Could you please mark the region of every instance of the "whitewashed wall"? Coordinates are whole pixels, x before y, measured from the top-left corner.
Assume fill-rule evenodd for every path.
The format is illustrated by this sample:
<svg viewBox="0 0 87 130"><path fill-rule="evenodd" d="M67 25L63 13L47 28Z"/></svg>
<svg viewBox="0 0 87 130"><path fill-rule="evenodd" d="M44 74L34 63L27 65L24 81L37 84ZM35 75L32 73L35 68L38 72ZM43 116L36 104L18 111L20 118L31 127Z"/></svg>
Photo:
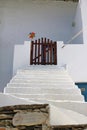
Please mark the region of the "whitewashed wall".
<svg viewBox="0 0 87 130"><path fill-rule="evenodd" d="M65 48L60 48L63 46L62 42L59 42L57 43L58 47L58 64L59 66L63 65L67 65L67 68L71 76L75 82L87 82L87 63L86 59L87 55L87 14L86 16L87 12L86 5L87 5L87 1L85 0L84 1L80 1L77 8L76 14L74 19L75 23L75 27L74 25L72 32L73 30L72 37L78 34L78 33L80 34L73 40L72 41L70 37L71 43L72 43L76 41L76 43L80 41L80 42L83 41L82 43L84 44L69 44L64 47ZM82 14L82 18L80 22L80 20ZM78 32L82 32L80 33Z"/></svg>
<svg viewBox="0 0 87 130"><path fill-rule="evenodd" d="M25 41L23 45L16 45L14 49L14 53L13 62L13 75L15 75L18 69L26 68L26 67L30 65L30 48L31 42L29 41Z"/></svg>
<svg viewBox="0 0 87 130"><path fill-rule="evenodd" d="M42 0L38 0L34 1L30 0L0 0L0 90L3 90L3 88L11 78L12 77L13 67L14 47L14 45L18 45L16 44L22 45L26 39L27 40L28 40L27 35L32 31L34 31L36 34L36 38L41 37L47 37L53 40L63 41L66 42L70 39L74 32L73 30L72 24L73 20L75 17L77 5L76 3L72 2L55 1L53 2L49 0L46 1Z"/></svg>
<svg viewBox="0 0 87 130"><path fill-rule="evenodd" d="M87 10L86 6L87 4L87 0L80 0L77 10L76 19L75 18L77 25L76 23L75 31L78 32L79 32L80 29L81 31L81 25L82 27L82 32L79 36L81 35L83 38L83 44L79 45L78 44L76 45L73 44L67 45L62 49L61 50L61 45L60 45L58 53L59 64L65 64L65 62L68 66L69 73L70 73L72 77L75 82L87 82L87 59L86 61L87 53L87 17L86 13L87 15ZM78 19L79 13L78 15L79 11L80 10L82 17L82 21L79 21L79 17ZM78 36L77 38L79 39Z"/></svg>

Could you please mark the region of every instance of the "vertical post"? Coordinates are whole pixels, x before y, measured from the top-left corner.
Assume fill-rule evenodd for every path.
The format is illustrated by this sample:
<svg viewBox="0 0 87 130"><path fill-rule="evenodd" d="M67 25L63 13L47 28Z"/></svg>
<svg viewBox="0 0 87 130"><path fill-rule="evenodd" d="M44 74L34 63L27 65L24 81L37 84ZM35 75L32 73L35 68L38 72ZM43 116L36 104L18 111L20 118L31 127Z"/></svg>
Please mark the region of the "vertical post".
<svg viewBox="0 0 87 130"><path fill-rule="evenodd" d="M47 64L49 64L49 42L50 42L48 38L47 43L47 50L48 48L47 53Z"/></svg>
<svg viewBox="0 0 87 130"><path fill-rule="evenodd" d="M46 43L46 38L44 38L44 43Z"/></svg>
<svg viewBox="0 0 87 130"><path fill-rule="evenodd" d="M57 65L57 44L58 43L54 42L54 64Z"/></svg>
<svg viewBox="0 0 87 130"><path fill-rule="evenodd" d="M26 45L30 47L29 48L28 50L29 54L28 65L30 65L30 61L31 51L30 53L31 49L30 50L31 46L31 42L27 42L30 44Z"/></svg>
<svg viewBox="0 0 87 130"><path fill-rule="evenodd" d="M40 39L38 39L38 64L40 64Z"/></svg>
<svg viewBox="0 0 87 130"><path fill-rule="evenodd" d="M46 62L46 37L44 40L43 53L43 63L45 66Z"/></svg>
<svg viewBox="0 0 87 130"><path fill-rule="evenodd" d="M44 46L43 48L43 38L41 38L41 64L43 64L43 52L44 54L43 50Z"/></svg>
<svg viewBox="0 0 87 130"><path fill-rule="evenodd" d="M50 63L52 66L52 41L51 39L50 46Z"/></svg>
<svg viewBox="0 0 87 130"><path fill-rule="evenodd" d="M59 46L57 45L59 45L57 41L56 43L56 53L57 63L58 66L59 62L59 56L60 58L59 54L60 56L59 50Z"/></svg>
<svg viewBox="0 0 87 130"><path fill-rule="evenodd" d="M35 66L36 64L37 59L36 61L37 54L37 40L35 40Z"/></svg>

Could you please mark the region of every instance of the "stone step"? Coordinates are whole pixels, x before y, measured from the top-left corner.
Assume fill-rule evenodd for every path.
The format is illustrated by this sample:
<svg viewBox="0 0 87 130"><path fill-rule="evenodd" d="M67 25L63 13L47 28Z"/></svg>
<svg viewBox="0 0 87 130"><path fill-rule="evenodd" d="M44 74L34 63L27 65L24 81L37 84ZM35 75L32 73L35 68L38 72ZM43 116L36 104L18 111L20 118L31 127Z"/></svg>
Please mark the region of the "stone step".
<svg viewBox="0 0 87 130"><path fill-rule="evenodd" d="M57 69L61 69L61 70L65 69L64 66L66 65L57 66L59 65L30 65L25 68L26 69L35 68L33 69L37 68L38 69L42 68L44 69L49 68L47 69L51 68L50 69L52 68Z"/></svg>
<svg viewBox="0 0 87 130"><path fill-rule="evenodd" d="M81 114L86 115L87 117L87 102L83 101L65 101L59 100L61 101L57 100L55 101L51 100L48 100L47 103L50 104L51 104L57 107L60 107L71 110L78 112ZM44 101L45 100L42 101L43 103L46 102L46 100ZM41 102L39 100L36 101Z"/></svg>
<svg viewBox="0 0 87 130"><path fill-rule="evenodd" d="M37 87L36 89L31 87L30 88L28 87L13 87L15 88L11 87L7 87L4 89L4 93L15 93L28 94L41 94L39 93L44 94L44 93L47 94L81 94L81 93L80 89L76 88L71 89L67 88L56 88L58 89L52 88L54 89L50 88L51 89L45 88L41 88Z"/></svg>
<svg viewBox="0 0 87 130"><path fill-rule="evenodd" d="M58 100L56 101L61 100L74 101L84 101L84 97L82 95L74 94L75 95L71 94L72 95L68 94L70 95L66 94L22 94L18 93L20 94L15 93L11 93L11 94L16 96L16 97L28 99L33 101L40 100L54 100L54 101Z"/></svg>
<svg viewBox="0 0 87 130"><path fill-rule="evenodd" d="M25 98L27 100L39 101L41 104L44 100L45 102L45 103L53 101L55 102L58 101L82 101L82 102L84 101L84 97L81 94L81 92L70 77L66 70L64 68L60 69L57 68L59 67L53 66L54 67L50 66L32 66L23 70L19 70L17 71L17 75L13 77L11 81L7 85L4 90L4 93L10 94L19 98Z"/></svg>
<svg viewBox="0 0 87 130"><path fill-rule="evenodd" d="M50 69L46 68L47 69L39 68L41 69L33 68L31 68L29 69L18 70L17 73L17 74L21 73L30 74L28 73L33 73L33 72L38 74L39 73L49 73L53 72L54 75L54 73L63 74L68 74L66 70L65 69L63 70L60 69L60 70L52 68L53 69L48 68Z"/></svg>
<svg viewBox="0 0 87 130"><path fill-rule="evenodd" d="M30 72L17 72L17 75L24 75L22 74L29 75L33 75L31 74L40 75L50 75L48 74L52 75L56 75L65 76L63 75L67 76L69 75L65 72L66 73L62 72L56 72L52 71L48 72L40 72L36 71L38 72L32 71Z"/></svg>
<svg viewBox="0 0 87 130"><path fill-rule="evenodd" d="M43 70L41 69L45 70L49 70L50 69L57 70L55 69L60 70L65 70L65 67L64 66L52 65L31 65L27 66L24 70L31 70L31 69L35 70L33 69L37 70L35 69L40 70L40 69Z"/></svg>
<svg viewBox="0 0 87 130"><path fill-rule="evenodd" d="M31 71L31 70L35 71L33 70L38 71L64 71L65 72L66 71L67 72L65 68L60 67L60 68L56 66L51 66L51 68L48 64L48 66L44 65L46 66L42 65L41 66L39 65L35 65L34 67L30 66L24 69L19 69L18 72L23 71L21 72L26 71Z"/></svg>
<svg viewBox="0 0 87 130"><path fill-rule="evenodd" d="M56 84L60 83L64 83L69 84L67 83L71 84L75 83L71 80L70 80L62 79L64 80L60 79L55 80L41 79L27 79L29 80L25 79L13 79L9 82L12 83L16 83L14 82L19 83L33 83L31 82L38 83L45 83L45 84L49 83L52 84L50 83L55 84L56 82Z"/></svg>
<svg viewBox="0 0 87 130"><path fill-rule="evenodd" d="M45 76L47 75L44 76L42 75L43 76L39 75L32 74L34 75L17 75L12 78L15 79L33 79L31 78L40 79L54 79L52 80L61 79L68 79L73 80L69 77L71 76L66 76L54 75L56 76L52 75L48 76L49 75Z"/></svg>
<svg viewBox="0 0 87 130"><path fill-rule="evenodd" d="M77 85L71 84L67 84L63 83L59 84L58 82L58 84L50 83L52 84L48 83L49 84L42 83L38 84L31 82L33 83L9 83L8 82L7 87L27 87L38 88L36 87L45 88L77 88Z"/></svg>
<svg viewBox="0 0 87 130"><path fill-rule="evenodd" d="M65 70L58 69L60 70L56 69L53 68L53 69L48 68L50 69L46 68L46 69L41 68L39 69L35 68L32 68L28 69L22 69L21 71L21 69L16 72L26 72L24 73L29 72L34 72L32 71L37 72L53 72L51 71L56 72L63 73L67 73L67 70L63 69Z"/></svg>

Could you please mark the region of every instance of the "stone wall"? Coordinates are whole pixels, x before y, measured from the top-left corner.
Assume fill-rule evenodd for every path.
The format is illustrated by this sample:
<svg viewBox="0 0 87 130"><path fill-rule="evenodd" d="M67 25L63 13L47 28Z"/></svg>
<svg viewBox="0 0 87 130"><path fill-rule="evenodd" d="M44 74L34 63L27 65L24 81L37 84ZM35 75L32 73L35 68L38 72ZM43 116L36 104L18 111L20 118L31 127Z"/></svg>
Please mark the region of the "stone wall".
<svg viewBox="0 0 87 130"><path fill-rule="evenodd" d="M50 130L87 130L87 126L83 126L85 125L82 126L78 125L79 126L73 126L75 125L71 126L66 125L68 126L59 126L51 127Z"/></svg>
<svg viewBox="0 0 87 130"><path fill-rule="evenodd" d="M48 129L49 123L49 106L46 104L40 105L42 104L37 105L36 104L32 105L18 105L12 106L0 107L0 130L26 130L24 129L29 130L43 130L41 129L45 130Z"/></svg>
<svg viewBox="0 0 87 130"><path fill-rule="evenodd" d="M78 126L74 125L58 126L51 126L50 123L50 112L49 105L47 104L33 104L31 105L18 105L10 106L0 107L0 130L87 130L87 124L85 125L76 125Z"/></svg>

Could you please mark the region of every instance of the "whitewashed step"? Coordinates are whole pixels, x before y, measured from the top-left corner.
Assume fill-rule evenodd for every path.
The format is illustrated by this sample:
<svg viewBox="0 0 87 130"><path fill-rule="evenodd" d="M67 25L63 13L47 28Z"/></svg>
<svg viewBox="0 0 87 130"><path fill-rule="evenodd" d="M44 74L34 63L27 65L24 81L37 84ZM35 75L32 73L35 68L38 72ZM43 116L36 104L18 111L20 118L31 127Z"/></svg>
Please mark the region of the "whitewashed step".
<svg viewBox="0 0 87 130"><path fill-rule="evenodd" d="M21 70L19 70L18 69L17 74L23 74L21 73L29 74L34 73L32 72L39 74L37 73L42 73L45 74L43 73L47 74L51 72L53 72L53 75L55 72L55 74L59 73L57 74L68 74L66 70L65 69L63 70L53 69L55 68L49 69L51 68L47 69L49 68L43 69L43 67L40 69L34 68L36 69L32 68L28 70L28 69L23 70L25 69Z"/></svg>
<svg viewBox="0 0 87 130"><path fill-rule="evenodd" d="M12 78L13 79L50 79L55 80L60 79L64 79L67 80L65 79L69 80L73 80L68 76L62 76L58 75L52 76L53 75L47 76L49 75L46 76L36 75L32 74L34 75L27 75L29 76L23 75L17 75Z"/></svg>
<svg viewBox="0 0 87 130"><path fill-rule="evenodd" d="M50 70L52 69L46 70L44 71L43 69L37 70L38 69L34 70L36 69L32 69L30 70L19 70L18 69L17 74L24 74L22 73L28 74L32 74L33 72L39 74L40 73L47 74L53 72L53 74L63 74L68 75L68 72L65 70L62 71L58 70Z"/></svg>
<svg viewBox="0 0 87 130"><path fill-rule="evenodd" d="M35 100L45 101L49 102L50 101L60 101L58 100L66 101L64 100L71 101L84 101L84 97L81 94L81 92L72 80L67 72L63 67L63 69L59 69L55 66L51 67L53 66L47 66L47 69L46 66L35 66L28 68L24 70L21 70L17 71L17 75L13 77L13 78L4 90L4 93L6 93L17 96L18 97L27 99L35 101Z"/></svg>
<svg viewBox="0 0 87 130"><path fill-rule="evenodd" d="M56 65L30 65L28 66L24 69L29 69L34 68L35 70L35 68L39 69L42 68L44 69L49 68L47 69L51 68L50 69L52 68L61 70L66 69L64 67L65 65L60 66Z"/></svg>
<svg viewBox="0 0 87 130"><path fill-rule="evenodd" d="M65 70L65 68L63 67L59 67L55 65L50 65L52 66L48 65L33 65L35 66L32 65L28 67L27 67L24 69L22 70L35 70L33 69L38 70L53 70L51 69L61 71ZM20 68L20 70L21 70L21 69Z"/></svg>
<svg viewBox="0 0 87 130"><path fill-rule="evenodd" d="M32 72L17 72L17 75L21 75L25 74L25 76L36 74L34 75L41 75L46 76L50 74L57 76L55 75L65 76L63 75L68 76L68 74L67 73L59 72L61 73L57 72L52 71L54 72L50 71L51 72L37 72L39 71L35 72L34 71Z"/></svg>
<svg viewBox="0 0 87 130"><path fill-rule="evenodd" d="M14 82L19 83L33 83L31 82L38 83L43 83L48 84L48 83L52 84L50 83L55 84L56 82L56 84L60 83L64 83L69 84L67 83L72 84L73 84L75 83L71 80L65 80L67 79L62 80L62 79L55 80L41 79L36 80L38 79L29 79L31 80L23 79L14 79L9 82L11 83L16 83Z"/></svg>
<svg viewBox="0 0 87 130"><path fill-rule="evenodd" d="M8 82L7 87L29 87L38 88L36 87L45 88L77 88L77 85L71 84L64 84L66 83L62 84L64 83L60 84L59 83L57 84L51 84L53 83L49 84L51 83L47 84L43 83L42 84L30 83L9 83Z"/></svg>
<svg viewBox="0 0 87 130"><path fill-rule="evenodd" d="M64 94L19 94L21 93L17 94L16 93L14 94L15 93L11 94L21 98L25 98L30 100L30 99L34 101L34 99L37 100L35 99L44 100L55 100L53 101L57 100L61 100L74 101L84 101L84 97L81 95L75 94L77 95L73 94L75 95L71 94L72 95Z"/></svg>
<svg viewBox="0 0 87 130"><path fill-rule="evenodd" d="M84 102L80 101L69 101L55 100L57 101L52 100L48 100L47 103L50 104L51 104L57 107L61 107L64 108L75 111L87 116L87 102L82 101ZM46 100L41 100L42 103L43 102L44 103L45 102L46 104ZM36 100L39 102L41 101L40 100Z"/></svg>
<svg viewBox="0 0 87 130"><path fill-rule="evenodd" d="M70 89L68 88L69 89L64 88L60 88L56 89L55 88L51 89L43 88L38 88L40 87L36 88L37 89L30 87L32 88L26 87L13 87L15 88L11 87L7 87L4 89L4 93L15 93L28 94L41 94L39 93L44 94L44 93L47 94L81 94L81 93L80 89L75 89L77 88Z"/></svg>
<svg viewBox="0 0 87 130"><path fill-rule="evenodd" d="M66 84L68 85L64 84L60 85L62 84L47 84L43 83L45 84L41 84L29 83L9 83L8 82L7 87L29 87L38 88L36 87L45 88L50 88L48 89L53 88L78 88L78 86L76 85L74 85L70 84L72 85Z"/></svg>
<svg viewBox="0 0 87 130"><path fill-rule="evenodd" d="M40 69L47 70L45 69L49 70L47 69L52 69L56 70L54 69L61 70L65 70L65 66L52 65L31 65L27 66L24 70L28 69L26 70L28 70L32 68L33 69L38 69L36 70Z"/></svg>

